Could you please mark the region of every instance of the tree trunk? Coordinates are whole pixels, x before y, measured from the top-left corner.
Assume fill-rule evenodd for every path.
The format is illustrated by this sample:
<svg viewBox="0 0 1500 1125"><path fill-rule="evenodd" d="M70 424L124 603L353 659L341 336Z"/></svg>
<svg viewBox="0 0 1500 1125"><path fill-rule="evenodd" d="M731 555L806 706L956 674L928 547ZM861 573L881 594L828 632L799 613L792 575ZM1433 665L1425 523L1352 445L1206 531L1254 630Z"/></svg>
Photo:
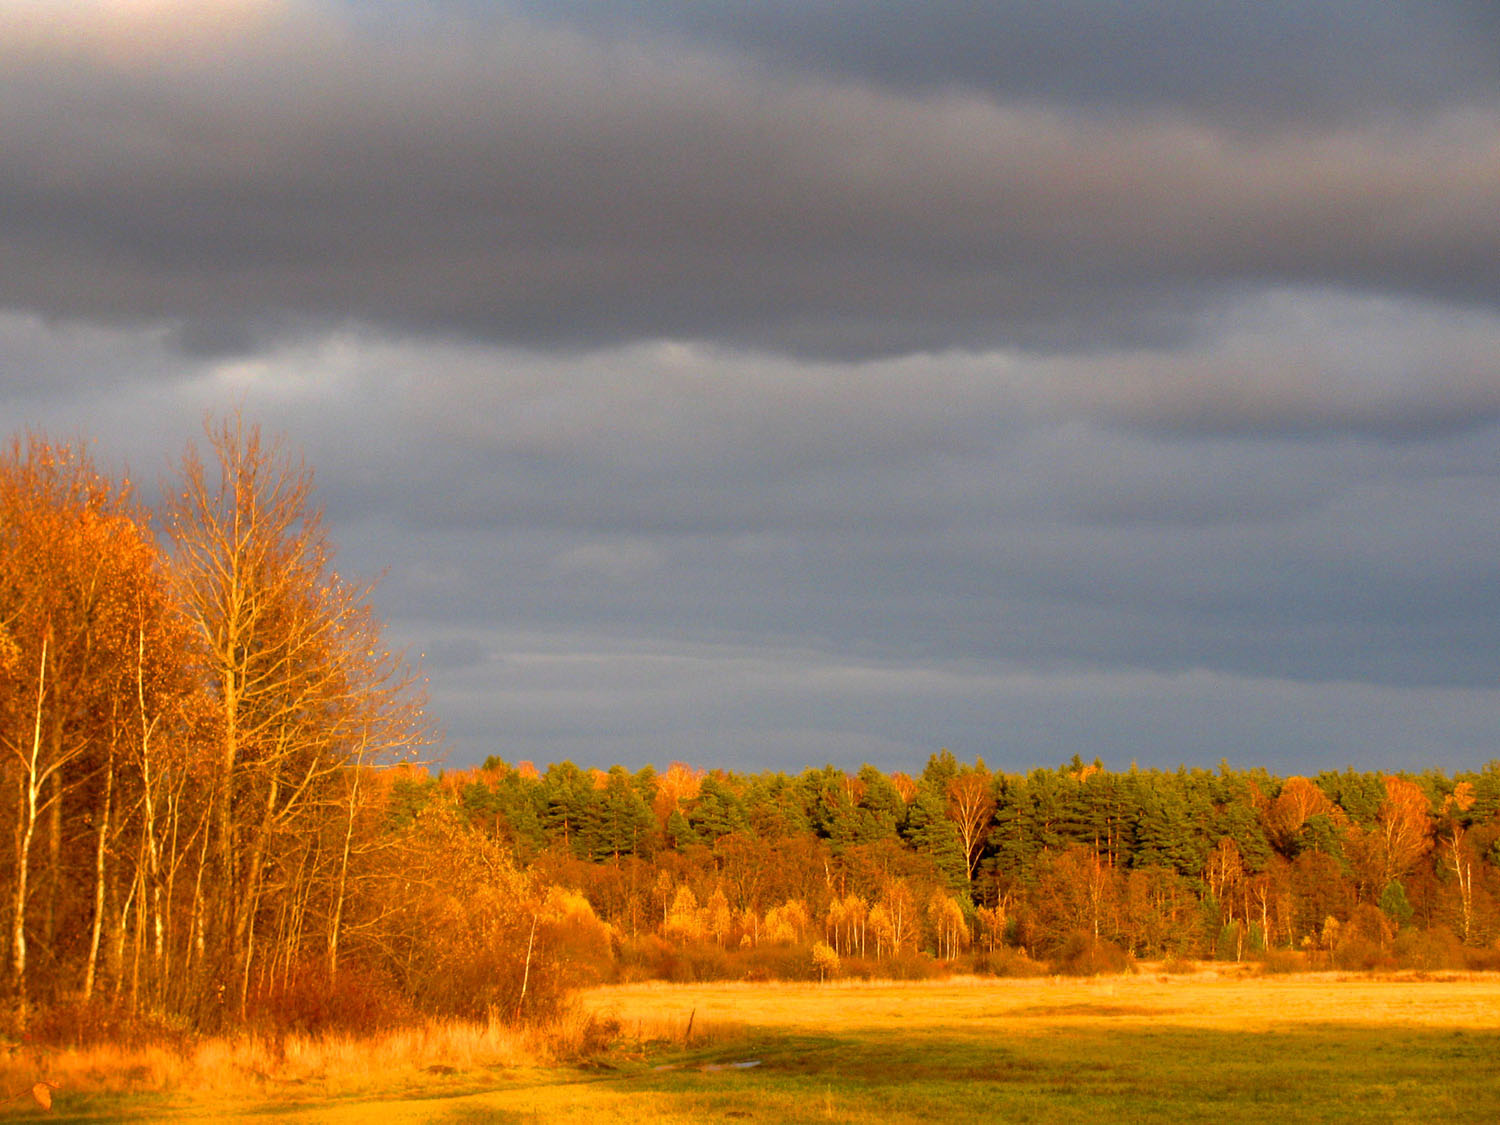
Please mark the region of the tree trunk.
<svg viewBox="0 0 1500 1125"><path fill-rule="evenodd" d="M362 770L362 754L354 764L349 799L349 803L339 870L330 919L327 952L327 970L330 987L336 979L340 936L347 888L347 881Z"/></svg>
<svg viewBox="0 0 1500 1125"><path fill-rule="evenodd" d="M106 760L105 786L96 834L94 907L83 987L83 998L86 1003L91 1000L95 985L98 957L103 927L106 895L107 857L107 839L111 821L114 778L114 742L111 738Z"/></svg>
<svg viewBox="0 0 1500 1125"><path fill-rule="evenodd" d="M43 707L46 690L46 672L49 637L43 637L39 667L34 722L29 757L23 757L21 829L17 853L16 878L12 907L11 962L12 982L22 1023L28 1015L28 1002L26 920L30 855L36 824L39 794L43 778L40 767Z"/></svg>
<svg viewBox="0 0 1500 1125"><path fill-rule="evenodd" d="M63 794L62 769L55 767L47 779L45 788L50 792L44 804L46 823L46 890L41 928L43 949L51 953L55 948L62 890ZM60 721L51 724L52 763L61 763L63 729Z"/></svg>

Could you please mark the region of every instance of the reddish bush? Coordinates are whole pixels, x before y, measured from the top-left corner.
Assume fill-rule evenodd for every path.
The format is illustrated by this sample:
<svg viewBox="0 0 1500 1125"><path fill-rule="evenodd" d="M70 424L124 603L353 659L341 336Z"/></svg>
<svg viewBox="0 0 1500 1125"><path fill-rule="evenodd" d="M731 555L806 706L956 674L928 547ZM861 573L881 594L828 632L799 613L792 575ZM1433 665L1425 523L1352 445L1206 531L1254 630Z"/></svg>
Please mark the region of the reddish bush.
<svg viewBox="0 0 1500 1125"><path fill-rule="evenodd" d="M287 977L264 982L251 993L247 1014L252 1025L279 1032L323 1033L332 1030L366 1032L397 1025L413 1018L414 1013L393 982L384 975L357 964L342 965L331 983L324 962L318 961L297 966Z"/></svg>
<svg viewBox="0 0 1500 1125"><path fill-rule="evenodd" d="M23 1034L26 1042L39 1045L82 1048L107 1044L131 1049L149 1045L161 1045L180 1048L190 1040L191 1033L182 1021L130 1011L126 1004L97 1001L90 1003L79 1002L54 1005L35 1011Z"/></svg>
<svg viewBox="0 0 1500 1125"><path fill-rule="evenodd" d="M1033 960L1020 949L1002 946L992 951L974 952L966 967L977 975L987 975L999 977L1033 977L1047 974L1048 968L1045 964Z"/></svg>
<svg viewBox="0 0 1500 1125"><path fill-rule="evenodd" d="M1393 948L1396 961L1401 967L1426 971L1451 970L1465 968L1465 951L1456 937L1446 928L1440 926L1426 932L1412 928L1401 931L1394 940Z"/></svg>
<svg viewBox="0 0 1500 1125"><path fill-rule="evenodd" d="M1073 976L1086 976L1125 972L1130 968L1132 961L1127 951L1111 942L1095 938L1090 934L1076 931L1069 935L1050 962L1050 967L1054 973Z"/></svg>

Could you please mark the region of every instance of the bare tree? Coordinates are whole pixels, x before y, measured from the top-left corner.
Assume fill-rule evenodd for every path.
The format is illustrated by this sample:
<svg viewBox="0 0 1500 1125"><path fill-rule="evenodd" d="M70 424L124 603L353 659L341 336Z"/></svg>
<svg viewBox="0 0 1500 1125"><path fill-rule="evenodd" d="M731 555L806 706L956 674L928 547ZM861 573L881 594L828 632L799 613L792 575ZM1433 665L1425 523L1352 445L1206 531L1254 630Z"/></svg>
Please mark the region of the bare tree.
<svg viewBox="0 0 1500 1125"><path fill-rule="evenodd" d="M991 776L980 762L973 767L965 767L950 780L946 788L946 813L957 831L964 854L967 880L972 883L975 871L996 805Z"/></svg>
<svg viewBox="0 0 1500 1125"><path fill-rule="evenodd" d="M213 880L205 924L229 976L219 982L231 1003L243 1011L254 958L257 918L268 890L292 891L292 887L269 888L267 874L278 840L308 842L339 802L342 773L420 736L422 711L399 661L384 652L368 602L369 588L348 584L334 571L320 513L312 504L312 471L236 415L209 429L212 467L191 447L183 459L178 485L167 510L179 596L194 629L213 687L216 741L208 854ZM330 965L336 961L337 934L330 935Z"/></svg>

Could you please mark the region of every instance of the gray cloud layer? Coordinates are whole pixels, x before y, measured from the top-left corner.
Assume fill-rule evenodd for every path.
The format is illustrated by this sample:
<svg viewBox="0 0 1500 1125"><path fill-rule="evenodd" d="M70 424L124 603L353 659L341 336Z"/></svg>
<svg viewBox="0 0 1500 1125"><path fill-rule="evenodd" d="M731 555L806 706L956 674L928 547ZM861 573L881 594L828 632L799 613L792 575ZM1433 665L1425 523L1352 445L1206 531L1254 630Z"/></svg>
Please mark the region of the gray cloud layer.
<svg viewBox="0 0 1500 1125"><path fill-rule="evenodd" d="M1493 535L1500 512L1500 97L1489 7L1456 5L1050 5L774 4L310 5L240 0L218 4L0 5L0 416L66 436L83 432L149 482L210 409L238 403L306 448L339 539L355 569L390 572L379 598L397 637L425 650L455 755L799 766L824 759L910 767L938 744L1019 767L1078 752L1111 760L1418 765L1484 761L1500 714L1500 576Z"/></svg>
<svg viewBox="0 0 1500 1125"><path fill-rule="evenodd" d="M1269 279L1381 292L1419 292L1491 306L1500 287L1500 119L1496 102L1441 104L1432 112L1236 129L1176 108L1007 103L967 88L912 92L637 39L611 41L514 17L400 37L334 15L278 8L156 42L154 25L91 35L0 28L0 194L5 213L3 253L26 268L5 271L0 302L57 314L202 320L350 316L543 344L705 334L750 345L868 354L971 342L1081 345L1107 338L1176 334L1206 296Z"/></svg>

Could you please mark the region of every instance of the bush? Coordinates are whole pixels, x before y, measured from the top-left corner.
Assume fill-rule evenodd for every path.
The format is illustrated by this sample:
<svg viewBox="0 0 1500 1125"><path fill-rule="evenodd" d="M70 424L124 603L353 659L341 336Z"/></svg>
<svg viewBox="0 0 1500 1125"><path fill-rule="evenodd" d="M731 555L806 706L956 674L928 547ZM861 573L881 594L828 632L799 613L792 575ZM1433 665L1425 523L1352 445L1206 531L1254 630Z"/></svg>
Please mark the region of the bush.
<svg viewBox="0 0 1500 1125"><path fill-rule="evenodd" d="M650 934L622 940L619 944L615 957L613 979L617 983L629 983L657 979L668 979L659 973L661 962L669 957L675 957L675 952L669 944L657 936Z"/></svg>
<svg viewBox="0 0 1500 1125"><path fill-rule="evenodd" d="M820 981L833 977L837 977L840 973L840 958L836 951L826 943L818 942L813 945L811 952L811 958L814 969L817 973Z"/></svg>
<svg viewBox="0 0 1500 1125"><path fill-rule="evenodd" d="M1429 971L1460 969L1465 967L1465 951L1456 937L1444 927L1437 927L1426 931L1411 929L1404 930L1395 937L1393 945L1395 960L1401 967Z"/></svg>
<svg viewBox="0 0 1500 1125"><path fill-rule="evenodd" d="M1396 960L1394 955L1373 942L1358 938L1354 938L1341 943L1333 953L1332 960L1335 967L1348 971L1362 971L1371 972L1379 970L1396 968Z"/></svg>
<svg viewBox="0 0 1500 1125"><path fill-rule="evenodd" d="M734 964L729 953L715 944L706 942L694 942L682 947L677 965L679 976L673 979L685 981L711 981L735 979L737 975Z"/></svg>
<svg viewBox="0 0 1500 1125"><path fill-rule="evenodd" d="M807 945L767 944L747 949L738 954L739 977L746 980L757 981L775 980L792 981L818 979L812 960L811 947Z"/></svg>
<svg viewBox="0 0 1500 1125"><path fill-rule="evenodd" d="M882 975L880 962L866 957L845 956L841 960L841 975L847 979L866 980L881 979Z"/></svg>
<svg viewBox="0 0 1500 1125"><path fill-rule="evenodd" d="M1023 950L1007 946L1003 946L992 951L976 952L971 956L968 967L976 975L1020 978L1046 975L1049 966L1029 958Z"/></svg>
<svg viewBox="0 0 1500 1125"><path fill-rule="evenodd" d="M1290 950L1272 950L1264 953L1260 960L1263 972L1270 974L1291 974L1309 970L1308 958L1306 954Z"/></svg>
<svg viewBox="0 0 1500 1125"><path fill-rule="evenodd" d="M321 959L300 964L284 978L263 983L252 991L247 1007L248 1022L267 1030L316 1034L334 1030L368 1032L391 1027L412 1020L414 1013L394 984L385 974L356 964L341 965L333 982L329 980L326 964Z"/></svg>
<svg viewBox="0 0 1500 1125"><path fill-rule="evenodd" d="M1500 948L1491 947L1478 949L1464 949L1464 956L1465 967L1472 971L1500 971Z"/></svg>
<svg viewBox="0 0 1500 1125"><path fill-rule="evenodd" d="M904 951L899 955L881 962L884 977L895 980L925 980L932 979L945 975L946 971L944 967L925 954Z"/></svg>
<svg viewBox="0 0 1500 1125"><path fill-rule="evenodd" d="M181 1050L191 1041L192 1034L183 1021L131 1011L123 1004L96 1000L90 1003L76 1002L46 1006L34 1012L24 1031L23 1040L30 1044L60 1047L83 1048L106 1045L132 1049L148 1046L165 1046Z"/></svg>
<svg viewBox="0 0 1500 1125"><path fill-rule="evenodd" d="M1111 942L1096 938L1084 932L1073 932L1064 942L1050 963L1052 971L1057 974L1073 976L1089 976L1107 973L1122 973L1130 968L1132 961L1127 951Z"/></svg>
<svg viewBox="0 0 1500 1125"><path fill-rule="evenodd" d="M1396 963L1393 941L1393 928L1383 911L1368 903L1359 905L1338 931L1337 944L1333 951L1333 963L1337 968L1355 971L1369 971L1394 968Z"/></svg>

